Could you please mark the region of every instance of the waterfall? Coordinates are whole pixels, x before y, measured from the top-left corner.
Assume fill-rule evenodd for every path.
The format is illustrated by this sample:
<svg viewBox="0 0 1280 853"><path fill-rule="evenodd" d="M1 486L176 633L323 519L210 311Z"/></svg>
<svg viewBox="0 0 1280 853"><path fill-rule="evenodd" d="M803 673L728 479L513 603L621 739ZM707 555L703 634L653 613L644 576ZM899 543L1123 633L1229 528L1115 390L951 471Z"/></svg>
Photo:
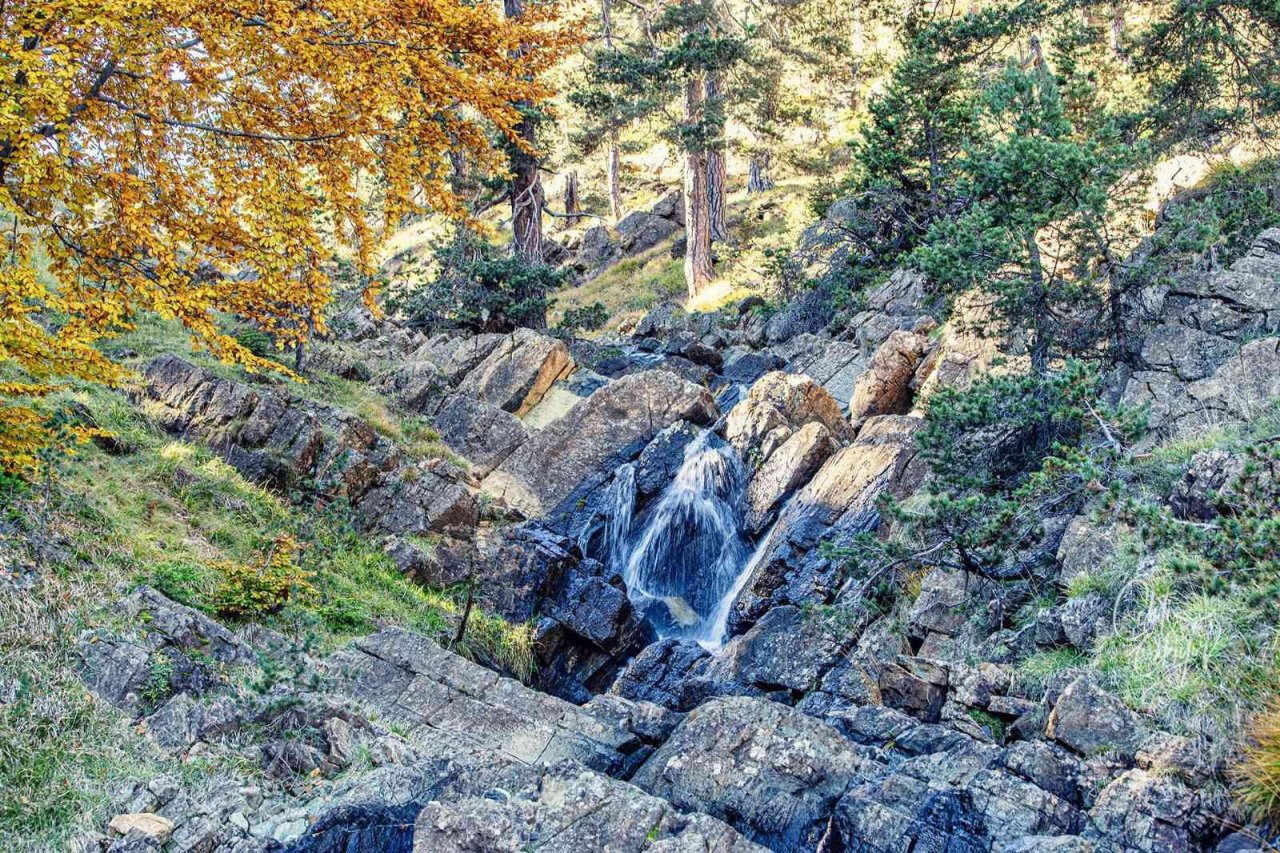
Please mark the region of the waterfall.
<svg viewBox="0 0 1280 853"><path fill-rule="evenodd" d="M609 512L605 530L606 563L611 566L624 566L627 559L627 544L633 521L635 502L635 466L631 462L617 468L610 498Z"/></svg>
<svg viewBox="0 0 1280 853"><path fill-rule="evenodd" d="M721 597L710 617L704 620L703 629L696 639L704 647L713 651L718 650L724 643L729 616L734 602L761 560L769 550L777 524L776 520L765 535L760 538L755 548L730 586Z"/></svg>
<svg viewBox="0 0 1280 853"><path fill-rule="evenodd" d="M634 518L635 471L631 465L620 468L615 478L605 544L610 564L620 571L635 605L652 620L662 635L704 639L711 630L722 600L738 579L748 550L741 534L742 502L746 476L736 452L728 445L712 446L712 430L705 430L686 446L681 466L661 496L638 520Z"/></svg>

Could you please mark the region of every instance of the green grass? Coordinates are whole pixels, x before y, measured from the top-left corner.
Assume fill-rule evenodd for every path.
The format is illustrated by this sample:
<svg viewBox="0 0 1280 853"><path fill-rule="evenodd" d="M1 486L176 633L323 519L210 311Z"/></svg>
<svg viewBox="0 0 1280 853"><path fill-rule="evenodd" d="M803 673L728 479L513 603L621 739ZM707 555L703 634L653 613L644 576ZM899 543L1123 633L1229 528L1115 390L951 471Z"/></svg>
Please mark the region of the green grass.
<svg viewBox="0 0 1280 853"><path fill-rule="evenodd" d="M549 318L553 325L559 322L566 310L583 307L598 302L604 305L610 321L606 328L614 328L625 318L637 318L654 306L667 299L682 299L685 293L682 259L670 256L671 240L667 240L641 254L621 260L596 277L578 285L560 290L553 295L554 301Z"/></svg>
<svg viewBox="0 0 1280 853"><path fill-rule="evenodd" d="M1094 663L1104 680L1129 705L1152 714L1177 734L1211 734L1221 748L1231 742L1251 713L1269 699L1280 663L1275 641L1260 633L1250 607L1238 599L1200 594L1182 595L1160 587L1118 632L1101 640L1097 648Z"/></svg>
<svg viewBox="0 0 1280 853"><path fill-rule="evenodd" d="M74 673L71 651L79 621L66 615L66 604L93 593L72 583L50 580L31 591L0 583L0 689L13 690L12 701L0 701L0 850L61 850L69 836L95 827L108 818L113 804L135 784L165 773L179 777L194 772L161 755L147 739L132 729L126 719L88 694Z"/></svg>
<svg viewBox="0 0 1280 853"><path fill-rule="evenodd" d="M1071 648L1056 648L1035 653L1022 660L1017 667L1017 677L1025 687L1042 689L1054 677L1064 672L1081 669L1088 665L1088 659L1078 650Z"/></svg>
<svg viewBox="0 0 1280 853"><path fill-rule="evenodd" d="M67 533L85 562L95 567L104 583L122 579L155 585L182 602L210 611L210 595L221 576L213 564L221 560L249 562L277 535L292 534L303 544L302 567L311 572L319 595L316 601L289 607L272 619L272 627L292 633L316 631L323 645L332 646L392 623L447 640L461 610L455 591L430 591L405 579L382 550L350 526L342 506L306 513L249 481L205 448L174 441L134 425L135 453L117 457L88 446L68 465L62 482ZM496 628L469 636L469 650L476 655L523 672L527 628L502 625L509 638ZM88 397L96 406L107 391Z"/></svg>
<svg viewBox="0 0 1280 853"><path fill-rule="evenodd" d="M318 591L312 599L292 603L261 621L317 655L386 626L401 626L449 644L463 611L459 590L429 590L406 579L376 544L350 527L341 507L309 512L250 482L208 450L168 439L135 413L121 394L85 386L58 394L51 404L73 402L85 407L98 424L114 431L128 452L112 455L89 443L62 461L46 514L40 488L9 488L0 498L7 517L20 519L60 544L65 554L42 568L43 581L29 592L0 582L0 696L18 684L15 701L0 701L0 849L60 850L70 835L100 825L135 783L164 772L189 776L230 770L234 754L176 767L118 713L90 695L75 675L73 645L87 628L120 627L117 603L122 591L141 583L153 585L174 599L208 612L220 578L218 561L250 561L277 535L290 532L306 546L299 560ZM533 669L532 627L512 624L475 609L458 652L528 679ZM164 661L153 661L154 700L162 697ZM21 562L26 532L20 532L13 561ZM10 549L0 536L0 566L6 565ZM402 434L426 442L433 440L426 431Z"/></svg>

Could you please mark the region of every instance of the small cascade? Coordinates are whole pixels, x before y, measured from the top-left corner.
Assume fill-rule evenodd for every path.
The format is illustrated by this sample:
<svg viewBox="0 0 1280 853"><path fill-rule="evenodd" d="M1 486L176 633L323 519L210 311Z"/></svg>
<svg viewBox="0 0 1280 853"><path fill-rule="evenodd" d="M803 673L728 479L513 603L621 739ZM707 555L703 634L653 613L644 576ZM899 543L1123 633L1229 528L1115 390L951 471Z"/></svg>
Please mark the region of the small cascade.
<svg viewBox="0 0 1280 853"><path fill-rule="evenodd" d="M634 518L635 474L633 466L622 466L615 477L604 546L610 565L620 570L635 605L651 619L663 636L679 636L702 640L708 633L721 601L737 580L749 548L741 535L742 501L746 476L736 452L730 447L712 445L713 430L705 430L685 448L682 465L660 498L638 519Z"/></svg>
<svg viewBox="0 0 1280 853"><path fill-rule="evenodd" d="M630 534L634 515L636 486L635 481L635 467L633 463L627 463L617 469L613 483L605 532L606 563L611 566L624 566L628 558L628 538Z"/></svg>
<svg viewBox="0 0 1280 853"><path fill-rule="evenodd" d="M726 638L728 620L734 602L769 549L776 523L760 538L751 554L728 588L721 597L712 613L703 623L703 629L695 639L704 647L713 651L718 650L723 644Z"/></svg>

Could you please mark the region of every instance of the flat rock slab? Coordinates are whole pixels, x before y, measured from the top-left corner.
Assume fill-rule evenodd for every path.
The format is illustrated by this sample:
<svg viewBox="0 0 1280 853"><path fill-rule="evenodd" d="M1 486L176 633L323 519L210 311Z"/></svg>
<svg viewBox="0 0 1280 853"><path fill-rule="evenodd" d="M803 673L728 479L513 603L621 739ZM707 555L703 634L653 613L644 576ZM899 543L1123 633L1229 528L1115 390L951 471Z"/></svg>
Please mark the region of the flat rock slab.
<svg viewBox="0 0 1280 853"><path fill-rule="evenodd" d="M590 770L575 762L564 762L543 772L536 783L512 795L468 798L459 801L430 803L419 815L415 830L413 853L483 853L537 849L549 853L580 853L584 851L716 851L720 853L746 853L764 850L721 821L703 814L686 814L635 787Z"/></svg>
<svg viewBox="0 0 1280 853"><path fill-rule="evenodd" d="M813 851L824 834L836 803L852 784L876 774L880 766L832 727L778 703L745 697L713 699L691 712L663 746L649 758L632 779L634 784L682 809L697 810L724 820L754 841L780 851Z"/></svg>
<svg viewBox="0 0 1280 853"><path fill-rule="evenodd" d="M563 700L540 693L444 650L429 639L398 629L389 629L363 639L328 659L326 670L336 679L339 692L375 711L381 722L405 733L414 748L432 748L456 738L495 755L524 764L547 765L573 758L591 769L613 774L623 773L629 764L629 756L641 746L640 740L613 718L601 717Z"/></svg>

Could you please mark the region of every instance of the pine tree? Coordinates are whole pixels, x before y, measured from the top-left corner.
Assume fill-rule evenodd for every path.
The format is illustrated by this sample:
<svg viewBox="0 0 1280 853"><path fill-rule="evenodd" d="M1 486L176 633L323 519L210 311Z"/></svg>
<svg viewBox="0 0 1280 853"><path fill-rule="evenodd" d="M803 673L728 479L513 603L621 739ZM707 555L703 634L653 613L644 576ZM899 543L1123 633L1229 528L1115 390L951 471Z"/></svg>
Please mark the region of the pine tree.
<svg viewBox="0 0 1280 853"><path fill-rule="evenodd" d="M1058 84L1045 63L1025 69L1011 63L987 89L980 102L979 125L958 166L956 188L970 203L958 217L936 220L911 258L936 286L952 295L975 290L985 295L1002 334L1024 333L1032 371L1038 376L1048 375L1051 360L1068 354L1088 352L1106 332L1104 317L1107 282L1094 275L1104 249L1098 236L1106 231L1117 197L1117 185L1128 164L1129 148L1104 130L1083 134L1068 120Z"/></svg>

